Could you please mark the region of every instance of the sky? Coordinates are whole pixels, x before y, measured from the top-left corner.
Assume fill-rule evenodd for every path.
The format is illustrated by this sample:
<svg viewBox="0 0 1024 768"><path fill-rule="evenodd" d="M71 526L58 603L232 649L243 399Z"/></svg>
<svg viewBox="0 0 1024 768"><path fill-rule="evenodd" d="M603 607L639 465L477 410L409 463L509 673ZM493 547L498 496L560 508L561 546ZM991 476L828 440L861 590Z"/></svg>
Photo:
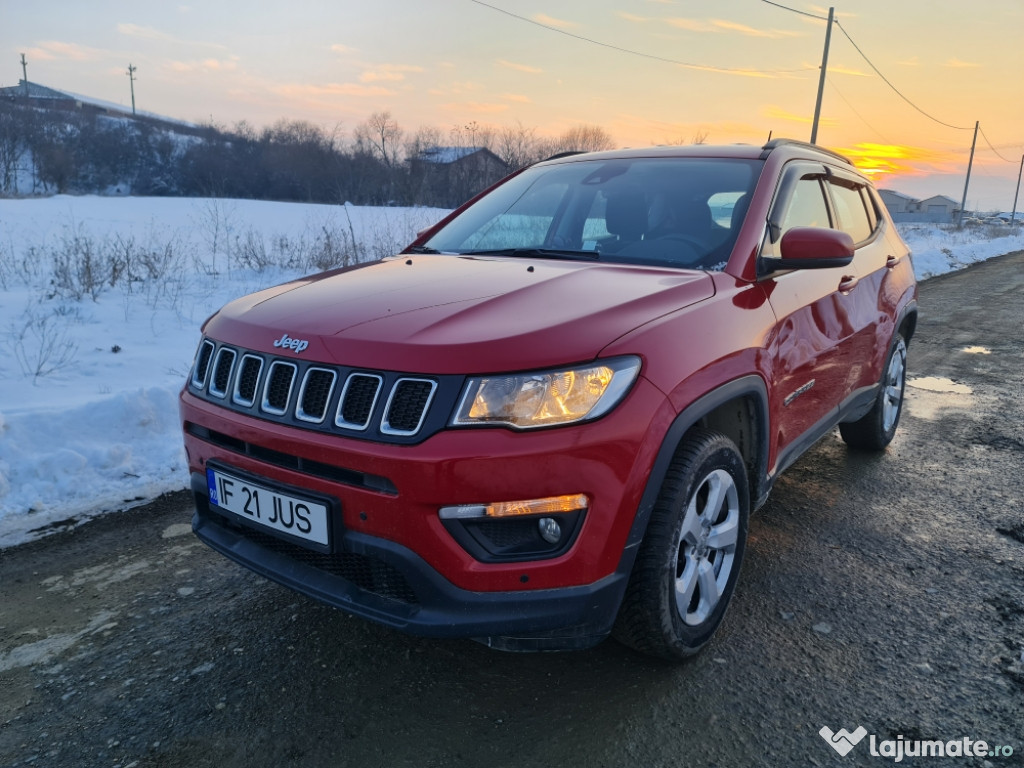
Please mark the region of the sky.
<svg viewBox="0 0 1024 768"><path fill-rule="evenodd" d="M809 140L829 7L795 0L774 5L763 0L465 0L292 0L206 0L201 3L94 0L0 0L0 86L15 85L22 76L20 56L26 54L30 82L131 106L128 65L136 67L134 86L137 108L183 120L231 126L242 120L261 128L282 118L306 120L347 133L374 112L389 111L408 134L425 125L446 131L468 125L521 126L551 137L580 123L604 126L619 147L674 143L761 143L770 135ZM967 200L968 209L1011 210L1024 149L1024 2L1017 0L848 0L836 9L817 142L848 155L876 178L877 185L920 197L941 194L962 198L975 122L981 123Z"/></svg>

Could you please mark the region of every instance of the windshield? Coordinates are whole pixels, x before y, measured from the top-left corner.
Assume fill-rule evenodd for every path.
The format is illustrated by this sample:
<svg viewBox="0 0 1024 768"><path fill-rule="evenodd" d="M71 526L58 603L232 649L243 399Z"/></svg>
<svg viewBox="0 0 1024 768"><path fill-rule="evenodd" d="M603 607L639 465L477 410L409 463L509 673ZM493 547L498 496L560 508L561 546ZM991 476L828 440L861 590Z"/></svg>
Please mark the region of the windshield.
<svg viewBox="0 0 1024 768"><path fill-rule="evenodd" d="M457 254L501 253L507 255L594 258L608 261L720 270L727 262L762 163L755 160L692 158L643 158L570 162L530 168L475 203L419 247Z"/></svg>

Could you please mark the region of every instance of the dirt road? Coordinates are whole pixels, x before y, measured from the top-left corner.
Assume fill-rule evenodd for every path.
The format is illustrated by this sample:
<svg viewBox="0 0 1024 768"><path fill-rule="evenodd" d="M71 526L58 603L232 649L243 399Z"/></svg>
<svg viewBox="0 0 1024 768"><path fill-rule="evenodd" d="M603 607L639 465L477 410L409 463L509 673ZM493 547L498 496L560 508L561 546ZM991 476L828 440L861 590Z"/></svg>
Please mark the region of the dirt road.
<svg viewBox="0 0 1024 768"><path fill-rule="evenodd" d="M903 758L901 765L1024 766L1024 351L1024 253L1016 253L921 285L922 320L910 349L911 386L900 434L884 456L850 453L835 435L824 440L781 479L769 503L751 522L751 541L734 604L712 646L687 665L669 666L641 658L610 641L586 653L512 656L470 642L420 640L354 619L271 584L206 549L190 535L188 497L174 494L141 509L106 516L72 532L0 552L0 766L218 768L277 766L638 766L882 765L920 741L988 743L977 757ZM823 726L868 734L844 758L818 734Z"/></svg>

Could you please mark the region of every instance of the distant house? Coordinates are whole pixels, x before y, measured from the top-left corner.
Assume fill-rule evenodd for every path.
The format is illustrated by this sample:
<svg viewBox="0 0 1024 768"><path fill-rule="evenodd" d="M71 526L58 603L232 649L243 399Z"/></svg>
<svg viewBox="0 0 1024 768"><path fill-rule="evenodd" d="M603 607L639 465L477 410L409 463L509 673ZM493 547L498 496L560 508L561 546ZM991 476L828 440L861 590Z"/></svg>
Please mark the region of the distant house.
<svg viewBox="0 0 1024 768"><path fill-rule="evenodd" d="M899 213L907 213L916 212L917 208L916 205L918 201L912 197L893 190L883 189L879 189L879 194L891 215Z"/></svg>
<svg viewBox="0 0 1024 768"><path fill-rule="evenodd" d="M960 203L944 195L937 195L924 200L920 200L892 190L879 190L879 194L894 221L898 223L912 222L951 223L955 221L960 211Z"/></svg>
<svg viewBox="0 0 1024 768"><path fill-rule="evenodd" d="M420 190L419 198L432 200L434 204L455 207L507 175L510 169L495 153L483 147L434 146L426 149L410 159L411 175Z"/></svg>
<svg viewBox="0 0 1024 768"><path fill-rule="evenodd" d="M921 212L927 214L929 221L950 221L960 211L960 203L944 195L937 195L920 201L918 205Z"/></svg>

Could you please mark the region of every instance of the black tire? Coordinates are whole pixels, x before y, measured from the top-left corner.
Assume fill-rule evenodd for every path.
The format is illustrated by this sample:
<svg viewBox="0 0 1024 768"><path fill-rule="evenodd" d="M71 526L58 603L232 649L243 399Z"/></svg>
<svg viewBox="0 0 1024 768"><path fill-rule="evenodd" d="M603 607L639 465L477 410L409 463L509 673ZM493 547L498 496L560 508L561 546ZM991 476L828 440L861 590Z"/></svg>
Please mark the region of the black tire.
<svg viewBox="0 0 1024 768"><path fill-rule="evenodd" d="M883 371L881 383L875 402L869 412L859 420L839 425L841 437L851 447L864 450L877 451L885 449L894 438L901 416L905 393L907 345L902 336L897 332L893 338Z"/></svg>
<svg viewBox="0 0 1024 768"><path fill-rule="evenodd" d="M696 429L676 453L665 478L649 522L613 632L615 639L640 652L676 662L696 654L711 638L723 618L736 583L745 550L750 506L746 467L734 443L720 433Z"/></svg>

